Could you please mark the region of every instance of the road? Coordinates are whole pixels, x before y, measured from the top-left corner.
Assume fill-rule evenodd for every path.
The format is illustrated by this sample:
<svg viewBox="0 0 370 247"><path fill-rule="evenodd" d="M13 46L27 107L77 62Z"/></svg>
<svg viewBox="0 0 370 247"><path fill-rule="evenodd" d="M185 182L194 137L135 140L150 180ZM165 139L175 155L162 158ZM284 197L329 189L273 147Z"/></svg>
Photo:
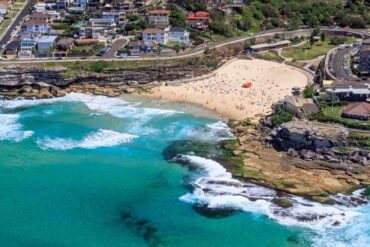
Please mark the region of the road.
<svg viewBox="0 0 370 247"><path fill-rule="evenodd" d="M80 58L72 58L60 60L56 60L51 58L41 59L42 58L23 60L1 60L0 64L13 64L36 63L43 63L47 62L60 63L66 62L85 61L97 61L101 60L106 61L121 61L125 60L130 61L152 61L181 59L193 57L203 54L206 49L220 48L226 46L239 43L244 42L253 38L272 37L276 35L285 35L290 34L302 36L302 32L309 32L314 29L303 29L291 31L283 31L279 30L272 30L264 32L259 33L254 35L249 35L232 39L198 48L189 53L177 55L169 56L142 57L126 57L122 58L110 57L96 57L84 59ZM322 30L337 32L347 32L365 36L370 38L370 33L363 30L343 29L339 29L337 28L333 29L325 27L322 27Z"/></svg>
<svg viewBox="0 0 370 247"><path fill-rule="evenodd" d="M344 67L345 60L345 56L355 49L357 49L353 47L345 47L347 48L342 48L333 53L329 61L329 68L334 76L341 80L353 81L358 79L359 78L353 75L352 76L347 74Z"/></svg>
<svg viewBox="0 0 370 247"><path fill-rule="evenodd" d="M0 38L0 47L2 47L8 43L10 41L12 32L16 29L17 26L21 24L23 18L28 14L28 10L34 6L36 4L37 0L27 0L26 4L23 7L18 14L5 32Z"/></svg>

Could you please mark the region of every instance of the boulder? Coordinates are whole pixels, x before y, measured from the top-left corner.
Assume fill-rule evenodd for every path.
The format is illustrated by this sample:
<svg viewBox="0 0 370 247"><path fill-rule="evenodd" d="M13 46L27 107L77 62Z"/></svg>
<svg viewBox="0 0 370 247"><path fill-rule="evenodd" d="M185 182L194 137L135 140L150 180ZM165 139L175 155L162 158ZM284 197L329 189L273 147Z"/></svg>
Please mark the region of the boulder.
<svg viewBox="0 0 370 247"><path fill-rule="evenodd" d="M302 150L300 154L300 157L305 160L313 160L317 158L317 154L314 152L310 150Z"/></svg>
<svg viewBox="0 0 370 247"><path fill-rule="evenodd" d="M36 98L40 99L45 98L52 98L54 97L52 93L49 90L49 88L41 88L39 92L36 96Z"/></svg>
<svg viewBox="0 0 370 247"><path fill-rule="evenodd" d="M236 129L237 133L245 133L249 130L244 126L237 126Z"/></svg>
<svg viewBox="0 0 370 247"><path fill-rule="evenodd" d="M58 97L62 97L66 95L66 92L58 87L54 86L52 86L49 91L50 91L53 96Z"/></svg>
<svg viewBox="0 0 370 247"><path fill-rule="evenodd" d="M236 150L234 150L233 153L235 156L238 156L242 154L244 152L242 150L238 149Z"/></svg>
<svg viewBox="0 0 370 247"><path fill-rule="evenodd" d="M289 148L287 152L288 155L292 157L298 157L299 156L298 152L293 149L294 148Z"/></svg>

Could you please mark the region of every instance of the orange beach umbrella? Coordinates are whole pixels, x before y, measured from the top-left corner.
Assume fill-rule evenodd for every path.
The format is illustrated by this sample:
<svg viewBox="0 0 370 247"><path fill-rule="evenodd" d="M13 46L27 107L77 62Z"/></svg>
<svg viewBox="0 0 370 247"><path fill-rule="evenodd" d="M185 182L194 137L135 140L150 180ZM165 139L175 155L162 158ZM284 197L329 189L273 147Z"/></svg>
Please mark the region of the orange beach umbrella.
<svg viewBox="0 0 370 247"><path fill-rule="evenodd" d="M244 88L249 88L253 86L252 82L245 82L243 85Z"/></svg>

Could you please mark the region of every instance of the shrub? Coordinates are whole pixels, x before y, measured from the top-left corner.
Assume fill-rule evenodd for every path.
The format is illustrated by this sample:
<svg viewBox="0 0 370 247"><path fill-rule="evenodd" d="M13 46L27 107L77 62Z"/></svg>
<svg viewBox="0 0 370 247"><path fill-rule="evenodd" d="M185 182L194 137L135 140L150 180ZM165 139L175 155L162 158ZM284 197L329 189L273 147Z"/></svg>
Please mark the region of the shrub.
<svg viewBox="0 0 370 247"><path fill-rule="evenodd" d="M90 66L91 71L95 72L96 73L101 73L107 65L108 64L104 61L95 61L97 62L93 62Z"/></svg>
<svg viewBox="0 0 370 247"><path fill-rule="evenodd" d="M273 127L277 127L284 123L292 121L294 116L290 113L284 110L281 106L277 106L275 109L273 116L271 118L271 123Z"/></svg>
<svg viewBox="0 0 370 247"><path fill-rule="evenodd" d="M348 40L344 37L338 37L336 36L332 38L331 39L330 43L333 45L338 45L343 44Z"/></svg>
<svg viewBox="0 0 370 247"><path fill-rule="evenodd" d="M310 86L306 86L303 92L305 98L312 98L314 96L315 92L314 86L312 85L308 85Z"/></svg>

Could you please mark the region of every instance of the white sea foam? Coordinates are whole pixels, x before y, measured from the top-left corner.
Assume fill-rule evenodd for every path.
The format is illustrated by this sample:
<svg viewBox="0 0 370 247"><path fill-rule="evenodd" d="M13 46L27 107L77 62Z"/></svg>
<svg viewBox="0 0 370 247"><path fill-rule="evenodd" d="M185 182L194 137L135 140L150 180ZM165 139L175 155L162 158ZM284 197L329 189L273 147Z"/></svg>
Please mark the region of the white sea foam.
<svg viewBox="0 0 370 247"><path fill-rule="evenodd" d="M370 209L370 205L357 209L352 209L357 211L361 215L353 219L350 223L343 227L339 229L333 228L326 228L318 229L316 234L312 238L312 246L319 247L366 247L370 246Z"/></svg>
<svg viewBox="0 0 370 247"><path fill-rule="evenodd" d="M29 107L40 105L45 105L66 102L80 102L85 104L90 110L102 113L108 113L118 117L132 117L131 113L132 114L139 113L146 115L169 115L174 114L179 112L171 110L149 108L145 108L135 107L136 105L117 98L112 98L104 96L95 96L86 94L78 93L70 93L63 97L47 99L26 99L4 100L0 100L0 108L7 109L13 109ZM127 113L128 115L124 114Z"/></svg>
<svg viewBox="0 0 370 247"><path fill-rule="evenodd" d="M137 136L113 131L101 129L88 135L81 140L77 140L60 138L45 138L37 140L37 143L41 149L46 150L50 149L59 150L66 150L78 148L89 149L94 149L100 147L108 147L115 146L133 141Z"/></svg>
<svg viewBox="0 0 370 247"><path fill-rule="evenodd" d="M182 137L188 139L201 141L206 142L218 142L224 140L228 140L233 139L235 138L233 134L231 133L230 129L227 125L227 124L221 121L216 122L211 124L207 124L207 125L203 127L193 128L185 128L180 134Z"/></svg>
<svg viewBox="0 0 370 247"><path fill-rule="evenodd" d="M141 135L154 133L156 130L148 127L147 124L154 116L160 116L165 117L181 113L177 111L164 109L147 108L137 107L138 103L130 103L118 98L112 98L104 96L96 96L79 93L70 93L63 97L48 99L18 99L9 101L7 100L0 100L0 108L7 109L15 109L31 107L41 105L46 105L67 102L79 102L85 105L96 114L109 114L115 117L120 118L128 119L132 122L129 127L132 133Z"/></svg>
<svg viewBox="0 0 370 247"><path fill-rule="evenodd" d="M28 131L22 130L22 126L19 122L18 124L18 120L20 116L17 114L0 114L0 140L5 140L19 142L25 139L30 137L34 134L33 131Z"/></svg>
<svg viewBox="0 0 370 247"><path fill-rule="evenodd" d="M340 228L345 227L361 214L353 207L348 207L341 205L326 205L314 202L298 197L286 195L283 198L290 201L293 207L288 208L283 208L274 203L273 199L279 197L274 190L269 189L256 185L248 183L244 183L232 178L230 174L218 163L212 160L207 159L191 155L180 155L176 158L182 163L187 161L190 166L197 169L196 175L191 183L193 186L193 191L181 197L180 200L211 209L231 209L264 214L281 224L299 226L310 228L319 231L323 229Z"/></svg>

